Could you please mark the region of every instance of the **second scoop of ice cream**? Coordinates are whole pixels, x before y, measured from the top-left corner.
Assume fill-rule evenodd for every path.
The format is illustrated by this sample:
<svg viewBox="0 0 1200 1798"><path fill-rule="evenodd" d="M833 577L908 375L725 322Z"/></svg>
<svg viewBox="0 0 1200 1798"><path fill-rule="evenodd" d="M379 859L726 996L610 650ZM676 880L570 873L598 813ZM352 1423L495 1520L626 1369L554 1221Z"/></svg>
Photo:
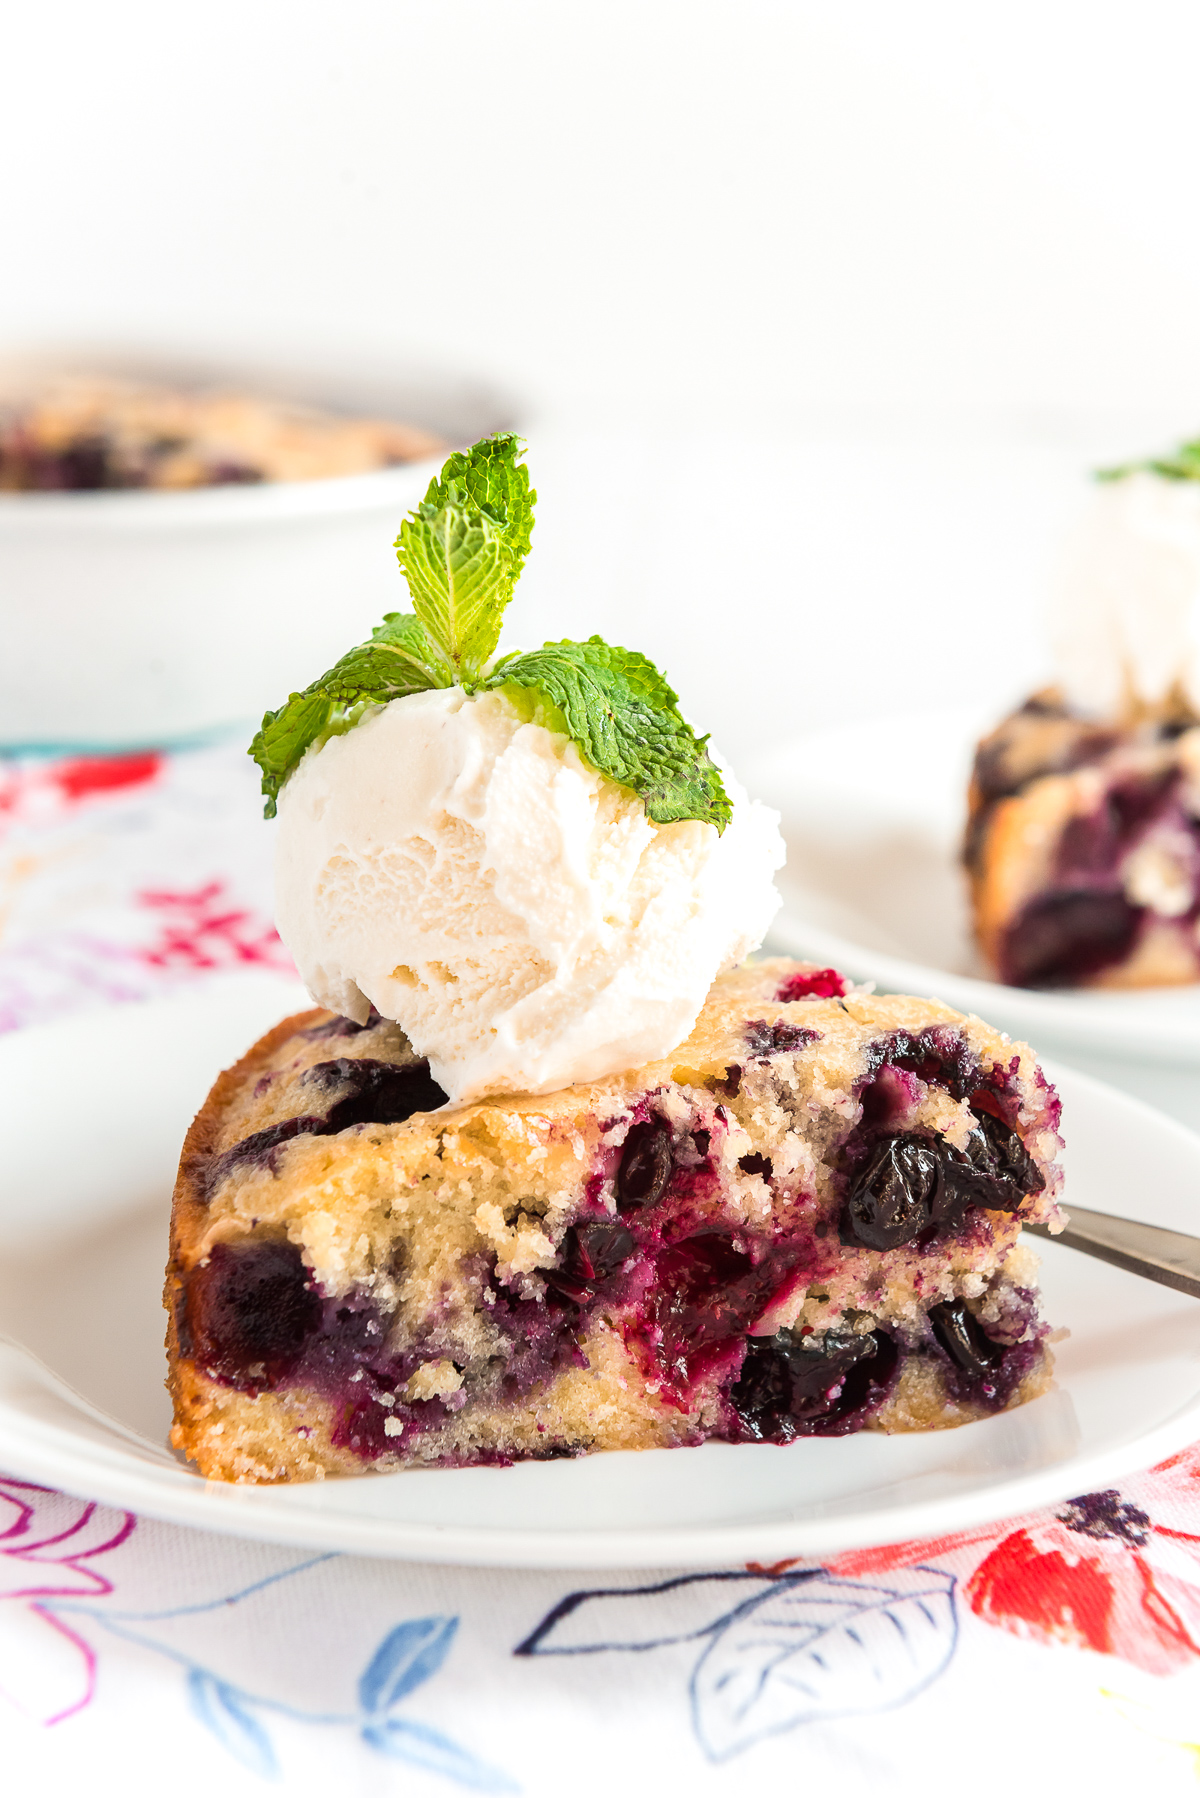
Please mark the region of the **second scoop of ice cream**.
<svg viewBox="0 0 1200 1798"><path fill-rule="evenodd" d="M714 977L758 947L780 903L772 877L785 858L776 815L750 799L723 770L734 817L720 837L711 824L692 821L655 825L636 796L587 767L567 737L523 717L499 692L475 697L451 687L398 699L306 755L280 795L276 920L308 988L319 1002L362 1023L370 1007L399 1022L451 1098L464 1101L503 1091L545 1092L665 1055L689 1034Z"/></svg>
<svg viewBox="0 0 1200 1798"><path fill-rule="evenodd" d="M1051 622L1058 670L1068 700L1084 713L1108 719L1157 713L1179 702L1200 715L1200 481L1168 478L1144 469L1100 485L1071 543Z"/></svg>

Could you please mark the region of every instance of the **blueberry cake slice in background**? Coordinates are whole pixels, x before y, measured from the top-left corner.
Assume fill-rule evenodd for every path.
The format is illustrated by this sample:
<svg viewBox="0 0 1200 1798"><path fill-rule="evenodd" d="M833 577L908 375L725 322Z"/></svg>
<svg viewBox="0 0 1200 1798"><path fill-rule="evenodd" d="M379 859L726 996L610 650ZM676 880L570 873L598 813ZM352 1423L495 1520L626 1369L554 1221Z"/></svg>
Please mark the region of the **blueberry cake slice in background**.
<svg viewBox="0 0 1200 1798"><path fill-rule="evenodd" d="M395 1024L316 1011L282 1022L214 1086L183 1147L166 1290L174 1442L212 1479L273 1482L414 1466L489 1463L718 1440L775 1443L871 1428L897 1432L953 1426L1037 1397L1050 1381L1050 1359L1038 1310L1035 1256L1021 1243L1021 1219L1057 1222L1059 1102L1028 1049L936 1002L853 993L830 971L771 960L719 978L690 1037L666 1059L555 1093L450 1105Z"/></svg>
<svg viewBox="0 0 1200 1798"><path fill-rule="evenodd" d="M975 758L965 852L978 943L998 978L1013 985L1140 987L1200 980L1200 722L1184 707L1163 710L1158 717L1122 723L1083 716L1052 691L1035 696L980 743Z"/></svg>

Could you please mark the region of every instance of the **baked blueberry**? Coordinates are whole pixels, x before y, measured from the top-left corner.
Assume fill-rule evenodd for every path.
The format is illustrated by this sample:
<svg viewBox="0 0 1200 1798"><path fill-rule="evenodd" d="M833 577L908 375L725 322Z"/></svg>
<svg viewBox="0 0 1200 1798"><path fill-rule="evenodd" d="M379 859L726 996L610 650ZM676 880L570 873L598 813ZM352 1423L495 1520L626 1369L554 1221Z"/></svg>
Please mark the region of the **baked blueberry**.
<svg viewBox="0 0 1200 1798"><path fill-rule="evenodd" d="M673 1161L671 1132L669 1126L655 1119L634 1123L628 1133L623 1149L617 1177L617 1197L620 1210L638 1209L655 1205L662 1196L671 1177Z"/></svg>

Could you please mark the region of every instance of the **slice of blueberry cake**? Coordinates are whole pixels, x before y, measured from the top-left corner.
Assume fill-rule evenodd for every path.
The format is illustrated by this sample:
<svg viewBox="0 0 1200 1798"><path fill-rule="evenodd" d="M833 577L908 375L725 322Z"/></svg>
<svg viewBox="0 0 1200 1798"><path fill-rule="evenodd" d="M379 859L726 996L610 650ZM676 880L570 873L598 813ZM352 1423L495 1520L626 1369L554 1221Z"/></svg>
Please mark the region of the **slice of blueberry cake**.
<svg viewBox="0 0 1200 1798"><path fill-rule="evenodd" d="M1074 712L1053 691L1035 696L980 743L975 758L965 850L979 946L998 977L1013 985L1138 987L1200 980L1200 721L1181 711L1129 724L1101 723Z"/></svg>
<svg viewBox="0 0 1200 1798"><path fill-rule="evenodd" d="M403 1466L458 1465L720 1441L785 1443L802 1436L931 1429L978 1419L1041 1394L1051 1378L1032 1253L1021 1241L1021 1219L1057 1223L1059 1103L1029 1049L936 1002L856 993L831 971L771 960L719 978L691 1036L667 1059L556 1093L450 1106L395 1024L316 1011L284 1021L217 1082L183 1147L166 1291L174 1440L210 1478L272 1482Z"/></svg>

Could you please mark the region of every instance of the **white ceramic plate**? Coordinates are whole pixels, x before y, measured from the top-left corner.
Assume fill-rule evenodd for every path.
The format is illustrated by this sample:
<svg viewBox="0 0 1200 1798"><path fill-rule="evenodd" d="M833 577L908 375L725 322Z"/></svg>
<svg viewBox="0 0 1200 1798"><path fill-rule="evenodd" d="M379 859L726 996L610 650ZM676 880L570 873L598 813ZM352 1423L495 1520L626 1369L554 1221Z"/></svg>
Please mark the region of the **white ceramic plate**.
<svg viewBox="0 0 1200 1798"><path fill-rule="evenodd" d="M971 939L965 882L958 860L974 744L997 719L967 711L929 711L852 725L794 740L739 771L750 789L781 811L789 861L780 883L786 903L770 935L779 949L837 967L856 979L876 981L882 990L934 994L959 1009L979 1014L1019 1038L1089 1053L1107 1053L1200 1070L1200 985L1138 992L1034 991L999 984L982 968Z"/></svg>
<svg viewBox="0 0 1200 1798"><path fill-rule="evenodd" d="M1058 1351L1058 1389L1020 1411L940 1434L891 1438L869 1433L780 1447L720 1445L497 1468L405 1473L281 1488L239 1488L206 1483L167 1450L160 1293L172 1179L179 1141L213 1074L303 996L294 987L264 978L227 982L200 997L119 1008L0 1040L0 1089L7 1099L0 1128L0 1469L155 1517L268 1540L406 1559L529 1567L697 1567L779 1559L946 1532L1106 1485L1200 1437L1200 1304L1052 1244L1044 1252L1046 1314L1072 1333ZM1188 1228L1200 1221L1200 1140L1147 1108L1086 1078L1060 1069L1069 1139L1069 1191L1080 1203Z"/></svg>

